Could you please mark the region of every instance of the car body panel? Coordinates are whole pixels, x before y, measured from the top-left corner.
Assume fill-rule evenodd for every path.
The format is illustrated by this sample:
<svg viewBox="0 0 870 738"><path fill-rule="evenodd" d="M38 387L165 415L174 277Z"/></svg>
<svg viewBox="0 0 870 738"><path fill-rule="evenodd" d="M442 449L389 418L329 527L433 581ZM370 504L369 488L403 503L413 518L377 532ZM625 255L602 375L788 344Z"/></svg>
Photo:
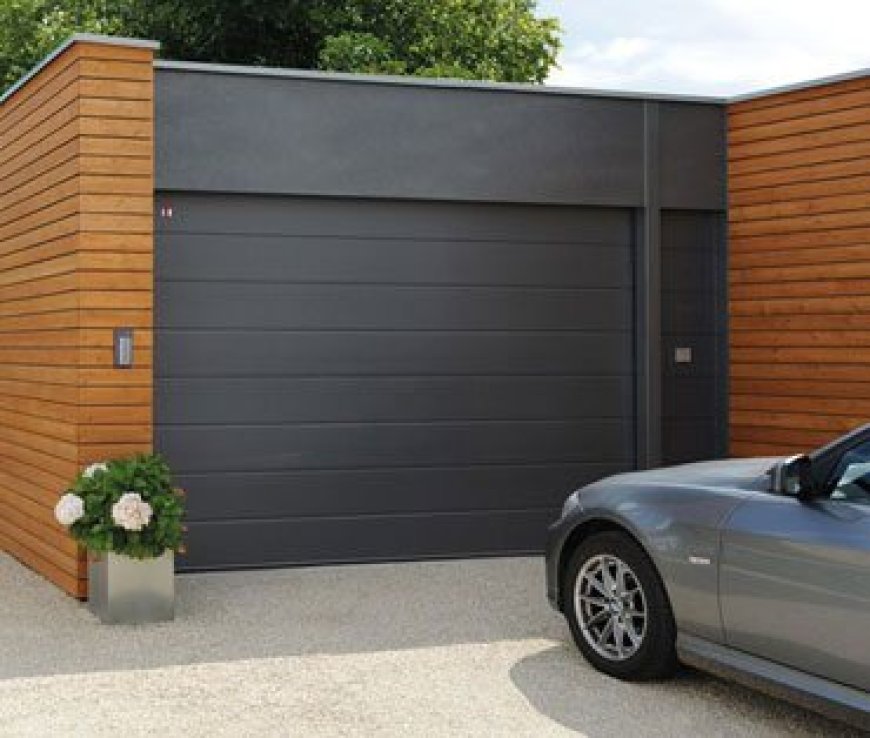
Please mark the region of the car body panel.
<svg viewBox="0 0 870 738"><path fill-rule="evenodd" d="M870 508L837 500L821 500L809 503L789 497L757 493L737 507L724 529L720 578L722 609L727 645L854 687L870 691L870 512Z"/></svg>
<svg viewBox="0 0 870 738"><path fill-rule="evenodd" d="M870 473L866 473L870 423L807 456L787 461L777 457L706 462L612 476L576 491L568 499L559 520L551 527L546 549L547 595L554 607L563 610L562 574L581 537L601 529L619 528L632 535L651 557L668 595L677 626L679 655L687 661L713 671L740 675L742 681L764 685L773 692L828 713L870 728L870 487ZM867 498L857 502L844 495L838 482L845 467L861 474ZM795 488L772 489L791 477L792 462L808 465L809 475Z"/></svg>
<svg viewBox="0 0 870 738"><path fill-rule="evenodd" d="M588 486L574 495L574 509L551 529L547 560L564 562L556 550L560 551L573 530L588 521L606 521L627 529L639 542L654 561L668 593L679 629L702 637L721 640L723 636L718 600L718 561L721 526L729 514L742 501L747 490L764 484L764 473L775 462L769 459L694 463L668 469L622 474ZM551 602L560 604L558 564L548 568L548 590Z"/></svg>
<svg viewBox="0 0 870 738"><path fill-rule="evenodd" d="M680 634L676 646L679 659L685 664L738 682L747 686L851 724L864 730L870 731L870 695L863 691L839 684L707 640Z"/></svg>

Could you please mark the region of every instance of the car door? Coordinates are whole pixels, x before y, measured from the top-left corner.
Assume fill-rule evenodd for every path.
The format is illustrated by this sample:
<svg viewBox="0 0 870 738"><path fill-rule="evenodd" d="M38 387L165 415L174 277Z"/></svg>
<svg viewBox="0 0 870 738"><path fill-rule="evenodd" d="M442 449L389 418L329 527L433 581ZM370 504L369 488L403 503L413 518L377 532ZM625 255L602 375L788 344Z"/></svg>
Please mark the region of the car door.
<svg viewBox="0 0 870 738"><path fill-rule="evenodd" d="M825 678L870 691L870 441L844 452L835 466L824 498L805 502L785 494L756 492L734 510L723 531L720 559L720 602L726 641L729 646Z"/></svg>

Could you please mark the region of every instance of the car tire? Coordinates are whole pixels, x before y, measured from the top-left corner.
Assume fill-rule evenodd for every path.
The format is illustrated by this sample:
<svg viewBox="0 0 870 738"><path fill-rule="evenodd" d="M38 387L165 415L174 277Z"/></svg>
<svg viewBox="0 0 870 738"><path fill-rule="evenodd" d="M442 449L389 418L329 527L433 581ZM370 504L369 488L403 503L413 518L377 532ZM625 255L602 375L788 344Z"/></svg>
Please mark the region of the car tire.
<svg viewBox="0 0 870 738"><path fill-rule="evenodd" d="M597 669L611 676L626 680L637 681L667 678L678 667L675 646L676 628L668 597L653 562L630 535L616 531L607 531L594 534L583 540L572 554L566 569L563 584L563 609L576 644L587 660Z"/></svg>

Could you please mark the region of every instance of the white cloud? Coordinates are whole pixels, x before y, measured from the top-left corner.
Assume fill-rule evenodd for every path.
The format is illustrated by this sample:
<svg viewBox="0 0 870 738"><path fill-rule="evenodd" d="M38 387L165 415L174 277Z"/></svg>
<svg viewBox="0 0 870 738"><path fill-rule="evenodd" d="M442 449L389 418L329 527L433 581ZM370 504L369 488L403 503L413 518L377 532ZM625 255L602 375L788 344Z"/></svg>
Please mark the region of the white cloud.
<svg viewBox="0 0 870 738"><path fill-rule="evenodd" d="M651 39L639 37L618 37L603 44L587 44L584 50L587 55L599 55L601 59L614 64L624 64L639 58L650 51L654 44Z"/></svg>
<svg viewBox="0 0 870 738"><path fill-rule="evenodd" d="M739 0L608 0L540 0L539 13L560 17L565 31L565 47L560 58L561 69L554 70L548 82L558 85L705 94L732 94L870 67L870 43L866 40L870 22L870 2L863 0Z"/></svg>

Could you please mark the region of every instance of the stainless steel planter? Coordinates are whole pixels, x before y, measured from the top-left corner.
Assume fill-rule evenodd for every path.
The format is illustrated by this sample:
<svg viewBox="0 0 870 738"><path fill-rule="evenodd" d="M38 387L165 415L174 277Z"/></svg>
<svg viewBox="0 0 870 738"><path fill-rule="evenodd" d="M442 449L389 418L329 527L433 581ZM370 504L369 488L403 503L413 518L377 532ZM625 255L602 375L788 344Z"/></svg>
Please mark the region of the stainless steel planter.
<svg viewBox="0 0 870 738"><path fill-rule="evenodd" d="M112 553L101 555L89 561L89 608L104 623L145 623L172 620L174 616L174 552L168 551L158 558L139 560Z"/></svg>

